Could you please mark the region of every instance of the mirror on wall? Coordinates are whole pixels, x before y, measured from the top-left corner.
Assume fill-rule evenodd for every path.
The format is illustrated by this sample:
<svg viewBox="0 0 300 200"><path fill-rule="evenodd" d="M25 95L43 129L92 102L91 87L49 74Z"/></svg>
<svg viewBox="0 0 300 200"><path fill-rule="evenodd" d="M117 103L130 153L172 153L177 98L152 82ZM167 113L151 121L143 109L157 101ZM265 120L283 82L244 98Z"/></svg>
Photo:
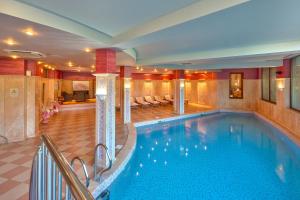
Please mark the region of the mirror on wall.
<svg viewBox="0 0 300 200"><path fill-rule="evenodd" d="M230 73L229 82L229 97L232 99L242 99L243 97L243 73Z"/></svg>

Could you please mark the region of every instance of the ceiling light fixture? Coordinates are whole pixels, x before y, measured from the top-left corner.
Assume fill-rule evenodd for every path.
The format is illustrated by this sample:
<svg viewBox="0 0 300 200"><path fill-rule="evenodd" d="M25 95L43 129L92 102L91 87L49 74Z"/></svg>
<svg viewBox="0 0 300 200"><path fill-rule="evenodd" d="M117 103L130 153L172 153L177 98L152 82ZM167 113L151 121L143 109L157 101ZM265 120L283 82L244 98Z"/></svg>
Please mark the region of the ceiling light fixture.
<svg viewBox="0 0 300 200"><path fill-rule="evenodd" d="M136 66L136 70L139 70L139 66Z"/></svg>
<svg viewBox="0 0 300 200"><path fill-rule="evenodd" d="M145 70L141 67L140 71L141 71Z"/></svg>
<svg viewBox="0 0 300 200"><path fill-rule="evenodd" d="M5 40L3 40L4 43L10 46L17 45L18 43L12 38L8 38Z"/></svg>
<svg viewBox="0 0 300 200"><path fill-rule="evenodd" d="M166 68L163 70L166 72L169 70Z"/></svg>
<svg viewBox="0 0 300 200"><path fill-rule="evenodd" d="M23 33L29 36L34 36L39 34L31 28L27 28L21 31L23 32Z"/></svg>
<svg viewBox="0 0 300 200"><path fill-rule="evenodd" d="M94 69L95 67L95 65L92 65L91 68Z"/></svg>
<svg viewBox="0 0 300 200"><path fill-rule="evenodd" d="M154 71L155 73L159 71L155 68Z"/></svg>
<svg viewBox="0 0 300 200"><path fill-rule="evenodd" d="M15 55L10 56L14 59L17 59L19 57Z"/></svg>
<svg viewBox="0 0 300 200"><path fill-rule="evenodd" d="M39 64L39 65L43 63L42 61L38 61L37 64Z"/></svg>
<svg viewBox="0 0 300 200"><path fill-rule="evenodd" d="M84 51L88 53L92 51L91 50L90 48L85 48Z"/></svg>
<svg viewBox="0 0 300 200"><path fill-rule="evenodd" d="M69 60L68 65L69 67L73 67L73 63L70 61Z"/></svg>

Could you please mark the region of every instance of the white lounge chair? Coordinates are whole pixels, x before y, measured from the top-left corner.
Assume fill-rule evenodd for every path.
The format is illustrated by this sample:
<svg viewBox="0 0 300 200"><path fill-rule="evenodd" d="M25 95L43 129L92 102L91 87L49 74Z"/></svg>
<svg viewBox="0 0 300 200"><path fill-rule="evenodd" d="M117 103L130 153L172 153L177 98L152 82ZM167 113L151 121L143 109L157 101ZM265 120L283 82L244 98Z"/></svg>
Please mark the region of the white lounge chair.
<svg viewBox="0 0 300 200"><path fill-rule="evenodd" d="M172 103L174 102L174 98L173 100L170 95L166 95L164 96L165 100L166 100Z"/></svg>
<svg viewBox="0 0 300 200"><path fill-rule="evenodd" d="M145 101L155 106L159 105L160 103L160 102L153 100L151 96L145 96L144 99L145 97Z"/></svg>
<svg viewBox="0 0 300 200"><path fill-rule="evenodd" d="M151 104L145 101L144 100L142 97L136 97L135 99L137 103L141 105L142 107L147 106L149 106Z"/></svg>
<svg viewBox="0 0 300 200"><path fill-rule="evenodd" d="M159 96L154 96L154 100L159 102L163 104L167 104L170 102L165 100L164 100Z"/></svg>
<svg viewBox="0 0 300 200"><path fill-rule="evenodd" d="M133 107L137 107L139 104L136 103L133 97L130 97L130 106Z"/></svg>

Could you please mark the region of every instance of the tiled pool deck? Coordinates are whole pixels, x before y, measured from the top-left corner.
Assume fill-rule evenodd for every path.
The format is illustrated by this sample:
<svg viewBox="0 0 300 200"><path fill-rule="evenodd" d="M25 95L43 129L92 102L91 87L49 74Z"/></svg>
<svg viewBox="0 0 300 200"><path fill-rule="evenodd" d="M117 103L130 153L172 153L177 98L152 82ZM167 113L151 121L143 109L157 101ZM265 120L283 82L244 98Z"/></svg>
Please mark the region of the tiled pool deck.
<svg viewBox="0 0 300 200"><path fill-rule="evenodd" d="M50 135L50 136L69 161L76 156L80 156L87 164L89 173L92 174L93 152L95 144L95 109L89 109L85 110L75 110L62 112L52 118L49 123L41 126L41 132ZM39 136L22 142L13 143L2 145L0 147L0 200L28 199L28 194L30 174L33 155L34 154L39 143ZM169 105L165 106L132 109L132 122L140 122L177 116L173 112L173 107ZM120 119L120 113L116 111L116 145L124 145L127 139L127 132ZM193 105L185 105L185 114L195 113L210 110L210 108Z"/></svg>

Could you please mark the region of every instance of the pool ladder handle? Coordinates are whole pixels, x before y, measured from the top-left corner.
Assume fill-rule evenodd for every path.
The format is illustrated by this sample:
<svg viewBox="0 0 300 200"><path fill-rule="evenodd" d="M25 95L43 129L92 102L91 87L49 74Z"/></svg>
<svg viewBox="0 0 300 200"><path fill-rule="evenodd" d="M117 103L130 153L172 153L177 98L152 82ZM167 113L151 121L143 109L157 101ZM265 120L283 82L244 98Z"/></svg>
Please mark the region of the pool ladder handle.
<svg viewBox="0 0 300 200"><path fill-rule="evenodd" d="M103 173L105 173L105 172L110 170L112 166L112 160L110 154L109 154L107 146L101 143L100 143L96 145L94 151L94 177L96 180L97 172L97 160L98 162L97 155L97 151L99 147L105 148L104 149L106 153L106 155L109 161L109 166L101 171L99 173L99 180L100 180Z"/></svg>
<svg viewBox="0 0 300 200"><path fill-rule="evenodd" d="M74 166L74 162L77 160L79 161L83 169L84 174L85 176L86 182L85 184L87 188L89 187L90 183L90 178L88 174L87 168L85 163L84 160L77 156L75 157L71 160L71 167L75 173L75 170L73 166Z"/></svg>

